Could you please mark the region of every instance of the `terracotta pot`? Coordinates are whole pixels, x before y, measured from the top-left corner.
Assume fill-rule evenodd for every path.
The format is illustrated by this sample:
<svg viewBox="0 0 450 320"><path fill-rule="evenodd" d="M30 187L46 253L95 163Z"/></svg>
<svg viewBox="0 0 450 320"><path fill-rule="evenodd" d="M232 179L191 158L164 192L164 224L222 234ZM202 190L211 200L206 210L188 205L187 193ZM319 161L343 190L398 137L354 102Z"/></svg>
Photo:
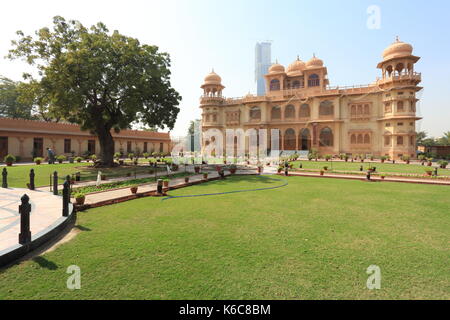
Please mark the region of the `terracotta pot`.
<svg viewBox="0 0 450 320"><path fill-rule="evenodd" d="M199 173L200 171L200 167L194 167L195 173Z"/></svg>
<svg viewBox="0 0 450 320"><path fill-rule="evenodd" d="M206 180L208 177L208 173L204 173L203 176L204 179Z"/></svg>
<svg viewBox="0 0 450 320"><path fill-rule="evenodd" d="M386 178L383 176L381 176L381 179L384 180Z"/></svg>
<svg viewBox="0 0 450 320"><path fill-rule="evenodd" d="M84 196L82 197L76 198L76 201L77 205L83 205L85 201L85 197Z"/></svg>
<svg viewBox="0 0 450 320"><path fill-rule="evenodd" d="M235 174L236 172L236 168L232 168L229 170L231 174Z"/></svg>
<svg viewBox="0 0 450 320"><path fill-rule="evenodd" d="M11 167L13 163L11 162L7 162L6 165L10 167L10 165Z"/></svg>
<svg viewBox="0 0 450 320"><path fill-rule="evenodd" d="M184 181L185 179L185 183L188 183L189 181L189 177L185 177Z"/></svg>
<svg viewBox="0 0 450 320"><path fill-rule="evenodd" d="M428 162L427 166L428 164L428 166L432 166L432 162Z"/></svg>
<svg viewBox="0 0 450 320"><path fill-rule="evenodd" d="M324 175L324 171L320 171L320 175L323 176Z"/></svg>
<svg viewBox="0 0 450 320"><path fill-rule="evenodd" d="M386 161L383 159L381 159L381 163L384 163Z"/></svg>
<svg viewBox="0 0 450 320"><path fill-rule="evenodd" d="M169 186L169 181L163 181L163 187L166 188Z"/></svg>
<svg viewBox="0 0 450 320"><path fill-rule="evenodd" d="M429 176L433 175L432 174L432 171L428 171L425 173Z"/></svg>
<svg viewBox="0 0 450 320"><path fill-rule="evenodd" d="M138 187L131 187L130 189L133 194L136 194L138 189Z"/></svg>

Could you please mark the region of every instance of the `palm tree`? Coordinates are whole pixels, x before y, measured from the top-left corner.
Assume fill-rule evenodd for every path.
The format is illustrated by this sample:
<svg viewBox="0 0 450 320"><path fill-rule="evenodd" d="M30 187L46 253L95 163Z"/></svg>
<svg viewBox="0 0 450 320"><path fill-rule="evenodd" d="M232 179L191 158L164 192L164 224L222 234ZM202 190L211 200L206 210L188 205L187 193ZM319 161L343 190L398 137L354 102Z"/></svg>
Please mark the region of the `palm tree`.
<svg viewBox="0 0 450 320"><path fill-rule="evenodd" d="M424 140L427 138L427 133L424 131L418 131L420 132L416 132L416 145L423 145Z"/></svg>
<svg viewBox="0 0 450 320"><path fill-rule="evenodd" d="M449 146L450 144L450 131L446 131L448 132L444 132L443 136L440 138L439 139L440 144L442 145Z"/></svg>

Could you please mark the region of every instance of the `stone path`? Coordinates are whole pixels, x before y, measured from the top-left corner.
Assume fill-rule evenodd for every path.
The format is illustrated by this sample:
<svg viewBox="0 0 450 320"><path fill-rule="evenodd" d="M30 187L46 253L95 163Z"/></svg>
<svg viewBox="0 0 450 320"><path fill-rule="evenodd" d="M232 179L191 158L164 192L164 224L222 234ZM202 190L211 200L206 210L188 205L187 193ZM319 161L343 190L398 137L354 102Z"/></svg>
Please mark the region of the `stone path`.
<svg viewBox="0 0 450 320"><path fill-rule="evenodd" d="M30 216L30 225L32 237L33 238L52 229L52 226L59 221L66 218L62 216L62 197L54 195L48 192L38 191L32 191L27 189L15 188L0 188L0 256L9 248L18 245L18 236L20 232L20 217L18 208L21 203L20 198L25 194L29 195L32 208Z"/></svg>

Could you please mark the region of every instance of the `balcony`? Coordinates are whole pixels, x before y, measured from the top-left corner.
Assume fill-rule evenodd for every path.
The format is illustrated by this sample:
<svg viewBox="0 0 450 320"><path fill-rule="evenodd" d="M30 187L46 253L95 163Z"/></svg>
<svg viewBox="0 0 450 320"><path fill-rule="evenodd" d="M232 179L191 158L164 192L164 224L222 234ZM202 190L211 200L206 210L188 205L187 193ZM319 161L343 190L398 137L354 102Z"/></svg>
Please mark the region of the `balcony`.
<svg viewBox="0 0 450 320"><path fill-rule="evenodd" d="M412 73L404 73L400 74L392 75L383 79L379 79L377 80L377 84L383 84L391 82L400 81L405 81L409 80L411 81L418 82L417 83L421 81L421 73L418 73L414 72Z"/></svg>
<svg viewBox="0 0 450 320"><path fill-rule="evenodd" d="M214 105L221 104L224 102L225 98L221 96L208 96L204 95L200 97L200 101L201 105L205 105L212 104Z"/></svg>

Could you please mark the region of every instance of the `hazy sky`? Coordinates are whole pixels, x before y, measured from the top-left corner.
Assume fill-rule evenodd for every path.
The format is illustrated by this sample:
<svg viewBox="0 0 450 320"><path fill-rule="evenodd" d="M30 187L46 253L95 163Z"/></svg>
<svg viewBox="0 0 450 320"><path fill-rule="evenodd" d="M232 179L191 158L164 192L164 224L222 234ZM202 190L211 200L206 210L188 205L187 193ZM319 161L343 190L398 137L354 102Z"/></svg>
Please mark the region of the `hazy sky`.
<svg viewBox="0 0 450 320"><path fill-rule="evenodd" d="M126 35L138 38L141 42L159 46L161 50L170 53L172 61L172 85L183 97L181 109L173 135L184 135L190 120L200 117L199 100L203 78L213 68L220 75L225 86L224 95L228 97L237 97L256 92L254 77L254 46L257 41L272 40L272 58L285 65L293 62L298 54L303 61L311 59L313 52L326 63L331 86L357 85L372 83L381 72L375 67L381 59L381 53L398 35L402 41L410 43L414 46L414 54L422 58L416 65L416 71L422 73L424 87L417 113L425 119L418 122L418 130L426 130L430 135L437 136L450 129L450 17L450 4L448 0L409 1L399 0L372 1L358 0L287 0L283 1L247 0L147 0L111 1L98 0L56 1L52 0L24 1L17 0L2 2L0 16L0 74L20 81L22 73L31 69L22 62L3 59L17 30L21 30L29 34L42 27L51 25L53 16L60 15L68 19L76 19L89 26L99 21L104 22L111 31L116 29ZM370 16L367 11L372 4L378 6L381 11L379 29L368 28L367 23Z"/></svg>

